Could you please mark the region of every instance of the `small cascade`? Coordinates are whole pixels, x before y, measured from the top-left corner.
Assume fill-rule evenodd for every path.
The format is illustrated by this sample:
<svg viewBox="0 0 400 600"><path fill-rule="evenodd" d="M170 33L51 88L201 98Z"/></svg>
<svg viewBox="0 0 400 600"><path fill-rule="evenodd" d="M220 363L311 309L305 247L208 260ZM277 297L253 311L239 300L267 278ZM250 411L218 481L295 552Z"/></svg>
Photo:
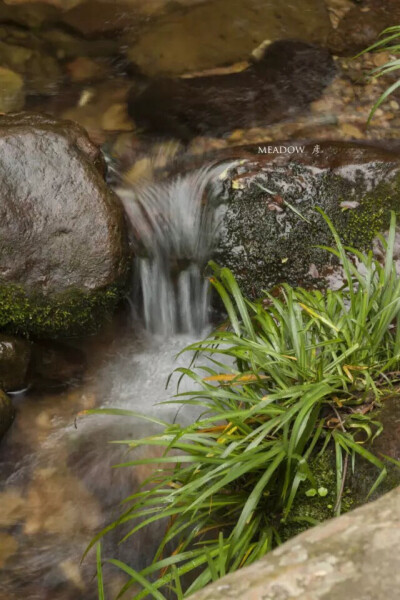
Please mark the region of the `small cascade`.
<svg viewBox="0 0 400 600"><path fill-rule="evenodd" d="M135 190L118 190L133 228L138 256L135 260L135 287L141 290L142 313L146 329L153 333L167 335L178 333L200 333L208 323L209 301L209 285L203 274L204 268L211 255L217 236L220 217L209 201L222 173L226 170L227 164L204 168L188 174L178 176L171 181L143 186Z"/></svg>

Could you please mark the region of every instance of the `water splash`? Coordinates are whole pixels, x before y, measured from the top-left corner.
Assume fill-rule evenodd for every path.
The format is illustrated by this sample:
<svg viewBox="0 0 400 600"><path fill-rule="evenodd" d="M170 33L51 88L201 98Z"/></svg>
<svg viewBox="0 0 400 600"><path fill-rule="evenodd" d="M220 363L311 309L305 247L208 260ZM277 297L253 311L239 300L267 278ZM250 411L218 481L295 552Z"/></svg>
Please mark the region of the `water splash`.
<svg viewBox="0 0 400 600"><path fill-rule="evenodd" d="M154 333L169 335L175 333L199 333L207 326L209 307L209 285L203 274L204 268L212 253L216 241L220 217L210 200L228 165L222 165L209 166L162 183L145 185L135 190L124 189L118 191L132 225L138 257L135 261L136 287L140 287L142 298L142 312L146 329Z"/></svg>

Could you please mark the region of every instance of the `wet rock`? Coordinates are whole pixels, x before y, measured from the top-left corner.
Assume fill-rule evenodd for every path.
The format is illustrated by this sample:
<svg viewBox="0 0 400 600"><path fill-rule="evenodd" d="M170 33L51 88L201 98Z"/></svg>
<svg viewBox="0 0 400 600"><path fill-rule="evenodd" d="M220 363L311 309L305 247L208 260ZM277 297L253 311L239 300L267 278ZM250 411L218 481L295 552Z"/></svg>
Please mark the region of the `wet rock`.
<svg viewBox="0 0 400 600"><path fill-rule="evenodd" d="M104 66L93 60L87 57L78 57L67 65L67 68L71 81L76 82L84 82L98 80L107 77L107 71Z"/></svg>
<svg viewBox="0 0 400 600"><path fill-rule="evenodd" d="M101 122L103 131L131 131L134 127L132 122L129 118L127 113L127 109L126 104L121 103L117 103L110 106L103 116Z"/></svg>
<svg viewBox="0 0 400 600"><path fill-rule="evenodd" d="M98 2L98 0L86 0L62 15L62 22L78 31L84 35L93 37L103 34L111 35L114 32L120 32L126 28L130 28L135 25L138 17L138 3L127 2L123 0Z"/></svg>
<svg viewBox="0 0 400 600"><path fill-rule="evenodd" d="M31 381L35 387L42 389L63 387L71 383L75 383L81 379L86 367L86 358L84 353L77 348L52 342L42 342L34 344L34 349L31 366Z"/></svg>
<svg viewBox="0 0 400 600"><path fill-rule="evenodd" d="M110 81L101 82L85 87L81 94L78 102L75 107L69 108L62 113L63 118L75 121L85 128L91 138L98 144L102 144L106 139L106 131L133 131L134 125L127 115L126 100L129 89L129 83L125 80L114 80L110 85Z"/></svg>
<svg viewBox="0 0 400 600"><path fill-rule="evenodd" d="M333 53L346 56L351 56L365 49L369 46L377 41L380 34L384 29L391 26L395 23L400 22L400 6L397 0L369 0L359 5L355 5L342 19L337 29L333 30L328 40L328 44Z"/></svg>
<svg viewBox="0 0 400 600"><path fill-rule="evenodd" d="M7 113L22 110L25 102L24 83L22 77L9 69L0 67L0 112Z"/></svg>
<svg viewBox="0 0 400 600"><path fill-rule="evenodd" d="M379 458L388 457L400 462L400 396L383 398L382 407L375 412L373 417L384 426L382 433L367 447ZM375 482L379 472L363 461L359 461L354 473L349 475L349 483L353 496L359 499L367 497ZM370 499L374 500L384 493L387 492L400 485L400 468L390 461L384 461L388 474L386 478L373 494Z"/></svg>
<svg viewBox="0 0 400 600"><path fill-rule="evenodd" d="M18 547L18 543L16 539L9 535L4 533L0 533L0 568L3 568L7 560L16 553Z"/></svg>
<svg viewBox="0 0 400 600"><path fill-rule="evenodd" d="M303 110L313 101L317 99L333 78L335 71L333 60L327 50L302 42L283 40L272 44L266 49L263 58L242 72L204 77L155 80L138 96L134 89L128 102L129 112L136 123L155 133L188 140L197 135L220 135L231 130L267 124L282 120Z"/></svg>
<svg viewBox="0 0 400 600"><path fill-rule="evenodd" d="M349 142L320 142L312 144L270 142L252 147L253 157L246 155L242 148L236 155L244 160L244 164L238 164L231 172L225 183L224 190L220 197L222 219L220 229L220 238L214 258L221 265L231 268L244 291L252 297L260 296L263 291L283 282L296 286L324 286L328 283L334 286L335 268L332 256L315 245L332 245L333 241L325 222L315 209L319 206L328 214L345 242L360 249L370 248L376 233L384 231L388 224L390 208L400 214L400 152ZM350 200L352 205L342 204Z"/></svg>
<svg viewBox="0 0 400 600"><path fill-rule="evenodd" d="M25 90L27 94L52 94L56 91L62 80L62 73L57 61L52 54L50 48L34 33L9 25L0 25L0 64L20 75L24 81Z"/></svg>
<svg viewBox="0 0 400 600"><path fill-rule="evenodd" d="M129 46L128 56L145 74L150 76L173 75L202 70L233 63L247 58L254 48L266 40L275 40L290 37L310 42L324 43L330 30L330 22L324 3L319 0L296 0L278 7L274 0L216 0L212 2L207 2L182 10L177 6L172 18L169 14L142 26L140 31L126 36L126 42Z"/></svg>
<svg viewBox="0 0 400 600"><path fill-rule="evenodd" d="M0 388L6 391L17 391L23 389L27 384L28 372L31 356L31 344L25 340L16 338L12 336L8 336L0 333Z"/></svg>
<svg viewBox="0 0 400 600"><path fill-rule="evenodd" d="M88 535L92 534L94 529L101 524L101 512L98 504L81 482L68 472L54 468L44 468L35 472L33 480L28 490L27 495L28 507L24 528L25 535L33 535L37 533L54 533L68 538L72 531L86 531Z"/></svg>
<svg viewBox="0 0 400 600"><path fill-rule="evenodd" d="M40 31L40 39L47 44L52 53L59 59L67 59L79 57L91 57L92 59L109 57L115 57L120 51L120 45L118 40L111 37L90 39L77 32L67 30L61 25L56 24L56 26L48 27Z"/></svg>
<svg viewBox="0 0 400 600"><path fill-rule="evenodd" d="M68 10L82 3L85 0L41 0L41 3L55 6L64 10ZM5 0L6 5L28 5L33 3L37 4L38 0Z"/></svg>
<svg viewBox="0 0 400 600"><path fill-rule="evenodd" d="M4 435L11 425L15 416L15 412L12 406L11 401L7 395L2 391L0 389L0 440Z"/></svg>
<svg viewBox="0 0 400 600"><path fill-rule="evenodd" d="M26 115L0 117L0 326L16 332L27 333L50 337L77 334L96 328L113 309L121 296L128 269L128 258L124 220L119 200L107 187L103 178L104 164L98 150L80 128L74 124L38 115Z"/></svg>
<svg viewBox="0 0 400 600"><path fill-rule="evenodd" d="M0 501L2 509L0 512L0 528L6 528L11 527L18 523L24 516L25 512L25 500L21 494L15 489L10 488L0 493Z"/></svg>
<svg viewBox="0 0 400 600"><path fill-rule="evenodd" d="M193 600L223 600L227 598L241 600L259 599L272 600L297 600L320 599L339 600L343 598L350 600L370 599L379 600L394 599L400 586L400 576L397 550L400 543L400 487L379 500L310 530L291 540L252 565L214 583L192 596Z"/></svg>
<svg viewBox="0 0 400 600"><path fill-rule="evenodd" d="M57 18L58 14L57 8L48 4L41 2L32 2L20 4L14 3L9 0L0 0L0 18L1 22L13 23L27 27L36 28L48 23Z"/></svg>

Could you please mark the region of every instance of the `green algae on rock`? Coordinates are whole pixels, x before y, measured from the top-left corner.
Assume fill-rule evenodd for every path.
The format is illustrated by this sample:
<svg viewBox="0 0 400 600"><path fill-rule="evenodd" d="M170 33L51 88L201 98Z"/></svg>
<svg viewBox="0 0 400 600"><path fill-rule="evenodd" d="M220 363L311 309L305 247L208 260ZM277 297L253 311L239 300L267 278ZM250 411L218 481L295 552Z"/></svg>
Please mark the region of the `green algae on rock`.
<svg viewBox="0 0 400 600"><path fill-rule="evenodd" d="M371 247L376 234L384 232L389 222L390 209L400 213L400 154L362 144L323 142L314 144L282 143L267 143L266 148L278 148L278 152L263 153L264 146L259 145L262 152L256 157L242 153L243 160L238 162L229 173L218 199L222 215L219 241L214 256L217 263L231 269L246 295L257 298L263 291L283 282L296 286L319 287L340 285L341 278L335 267L335 259L318 245L331 246L333 240L325 222L315 209L319 207L329 216L345 243L363 251Z"/></svg>
<svg viewBox="0 0 400 600"><path fill-rule="evenodd" d="M123 294L129 267L128 247L123 212L118 199L107 186L103 177L103 162L99 152L82 129L71 123L37 115L25 114L0 118L0 207L2 218L0 226L0 328L11 332L42 337L55 337L76 335L95 330L112 311Z"/></svg>

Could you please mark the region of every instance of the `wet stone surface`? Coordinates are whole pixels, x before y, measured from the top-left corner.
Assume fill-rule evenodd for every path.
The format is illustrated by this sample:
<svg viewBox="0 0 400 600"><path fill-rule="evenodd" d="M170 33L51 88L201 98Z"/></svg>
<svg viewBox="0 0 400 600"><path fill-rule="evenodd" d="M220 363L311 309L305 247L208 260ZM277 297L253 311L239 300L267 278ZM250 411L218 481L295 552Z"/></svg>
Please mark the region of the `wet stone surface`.
<svg viewBox="0 0 400 600"><path fill-rule="evenodd" d="M128 249L122 209L117 198L106 185L101 171L102 161L98 150L81 129L74 124L30 114L21 116L0 117L1 224L0 251L0 326L25 334L30 333L50 337L73 334L93 326L96 310L107 314L118 301L120 294L118 288L124 285L128 267ZM24 235L29 228L29 236Z"/></svg>

